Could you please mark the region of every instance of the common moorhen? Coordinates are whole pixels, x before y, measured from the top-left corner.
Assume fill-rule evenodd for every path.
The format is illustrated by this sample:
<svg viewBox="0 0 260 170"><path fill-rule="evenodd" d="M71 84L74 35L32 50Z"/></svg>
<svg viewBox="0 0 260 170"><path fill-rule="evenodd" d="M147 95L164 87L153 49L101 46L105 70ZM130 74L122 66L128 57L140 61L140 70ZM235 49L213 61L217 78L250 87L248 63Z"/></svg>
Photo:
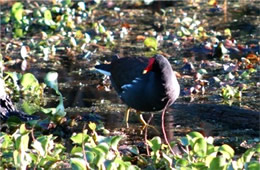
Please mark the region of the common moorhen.
<svg viewBox="0 0 260 170"><path fill-rule="evenodd" d="M147 112L152 111L159 111L163 109L167 104L170 105L179 97L180 87L174 72L168 60L163 56L157 54L151 58L141 57L127 57L121 58L117 57L109 64L104 64L96 65L95 68L102 73L109 75L112 83L112 85L124 103L126 103L129 107L126 112L125 116L125 120L127 124L130 108L136 109L138 111L143 111ZM140 113L140 119L145 126L147 125Z"/></svg>

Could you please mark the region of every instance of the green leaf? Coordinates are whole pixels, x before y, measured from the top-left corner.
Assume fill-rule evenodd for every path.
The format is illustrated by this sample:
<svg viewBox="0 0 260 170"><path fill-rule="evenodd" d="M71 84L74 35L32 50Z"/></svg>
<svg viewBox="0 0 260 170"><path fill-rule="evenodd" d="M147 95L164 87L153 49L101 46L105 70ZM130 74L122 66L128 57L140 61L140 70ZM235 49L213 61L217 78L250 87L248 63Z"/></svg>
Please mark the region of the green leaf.
<svg viewBox="0 0 260 170"><path fill-rule="evenodd" d="M71 158L70 161L71 166L73 170L86 170L86 163L84 159L78 158Z"/></svg>
<svg viewBox="0 0 260 170"><path fill-rule="evenodd" d="M234 150L228 145L225 144L223 145L220 147L219 146L219 150L223 155L224 157L228 159L232 159L232 158L234 155Z"/></svg>
<svg viewBox="0 0 260 170"><path fill-rule="evenodd" d="M90 163L94 163L93 162L95 158L95 156L93 152L91 152L87 151L86 154L87 161Z"/></svg>
<svg viewBox="0 0 260 170"><path fill-rule="evenodd" d="M152 138L154 139L148 140L149 147L150 146L155 153L157 151L160 150L161 146L161 138L157 136L157 137Z"/></svg>
<svg viewBox="0 0 260 170"><path fill-rule="evenodd" d="M192 163L192 169L199 170L207 170L208 169L205 164L204 162L194 162L196 163Z"/></svg>
<svg viewBox="0 0 260 170"><path fill-rule="evenodd" d="M38 80L36 79L34 75L30 73L27 73L23 75L21 79L21 84L25 89L33 87L32 88L38 87L36 86L39 86Z"/></svg>
<svg viewBox="0 0 260 170"><path fill-rule="evenodd" d="M19 10L15 11L14 16L16 20L17 20L20 24L23 17L23 9L17 9Z"/></svg>
<svg viewBox="0 0 260 170"><path fill-rule="evenodd" d="M46 136L40 136L36 139L41 143L43 150L44 148L45 156L47 156L47 153L51 151L52 149L53 151L54 145L54 141L53 141L56 137L51 136L53 135L50 135Z"/></svg>
<svg viewBox="0 0 260 170"><path fill-rule="evenodd" d="M79 156L82 156L83 154L82 150L83 152L82 147L74 146L71 151L71 153L70 151L71 155L77 156L75 155Z"/></svg>
<svg viewBox="0 0 260 170"><path fill-rule="evenodd" d="M45 151L43 147L42 146L41 142L37 141L39 140L34 140L31 146L37 151L38 155L42 156L43 158L45 155Z"/></svg>
<svg viewBox="0 0 260 170"><path fill-rule="evenodd" d="M11 12L14 13L18 10L23 8L23 4L21 2L17 2L15 3L14 3L12 7Z"/></svg>
<svg viewBox="0 0 260 170"><path fill-rule="evenodd" d="M28 129L27 131L25 124L23 124L21 125L19 131L20 129L20 134L23 135L28 133L29 131Z"/></svg>
<svg viewBox="0 0 260 170"><path fill-rule="evenodd" d="M204 157L206 156L207 148L207 143L205 139L203 138L198 138L194 144L194 145L193 149L196 154L200 157Z"/></svg>
<svg viewBox="0 0 260 170"><path fill-rule="evenodd" d="M109 149L109 145L106 143L102 143L100 144L95 148L97 149L98 147L101 151L102 149L102 151L104 154L108 154Z"/></svg>
<svg viewBox="0 0 260 170"><path fill-rule="evenodd" d="M153 37L147 37L144 41L144 45L147 47L152 49L153 50L157 50L158 46L158 44L157 40Z"/></svg>
<svg viewBox="0 0 260 170"><path fill-rule="evenodd" d="M259 170L260 168L260 163L256 161L252 162L251 161L248 165L248 170Z"/></svg>
<svg viewBox="0 0 260 170"><path fill-rule="evenodd" d="M256 146L256 152L260 153L260 145L259 142Z"/></svg>
<svg viewBox="0 0 260 170"><path fill-rule="evenodd" d="M209 170L220 170L225 169L225 165L227 164L226 161L227 160L223 157L215 157L215 159L214 157L210 163L210 165Z"/></svg>
<svg viewBox="0 0 260 170"><path fill-rule="evenodd" d="M216 159L216 156L208 155L205 160L205 164L208 168L210 165L210 164L215 157Z"/></svg>
<svg viewBox="0 0 260 170"><path fill-rule="evenodd" d="M13 157L14 163L17 167L18 166L21 164L21 160L19 155L19 151L18 150L14 150L13 153Z"/></svg>
<svg viewBox="0 0 260 170"><path fill-rule="evenodd" d="M245 164L245 162L250 162L251 159L254 154L255 153L254 148L252 148L248 149L242 156Z"/></svg>
<svg viewBox="0 0 260 170"><path fill-rule="evenodd" d="M94 131L96 130L96 124L92 122L91 121L88 125L91 130Z"/></svg>
<svg viewBox="0 0 260 170"><path fill-rule="evenodd" d="M75 132L70 139L74 142L72 143L78 144L82 144L82 142L88 140L89 138L90 137L86 134L80 133L77 134Z"/></svg>
<svg viewBox="0 0 260 170"><path fill-rule="evenodd" d="M0 143L0 148L2 149L6 149L14 144L13 143L13 142L10 135L6 134L2 132L0 132L0 141L3 141L1 142Z"/></svg>
<svg viewBox="0 0 260 170"><path fill-rule="evenodd" d="M23 15L23 6L21 2L15 2L17 3L13 4L11 11L12 14L16 20L20 23L22 19Z"/></svg>
<svg viewBox="0 0 260 170"><path fill-rule="evenodd" d="M52 15L50 10L45 10L44 13L44 19L47 20L52 20Z"/></svg>
<svg viewBox="0 0 260 170"><path fill-rule="evenodd" d="M15 33L15 37L23 37L24 33L23 34L23 29L19 28L15 28L14 35Z"/></svg>
<svg viewBox="0 0 260 170"><path fill-rule="evenodd" d="M113 136L111 142L111 148L116 151L118 146L119 141L124 137L120 136Z"/></svg>
<svg viewBox="0 0 260 170"><path fill-rule="evenodd" d="M212 144L207 144L207 155L210 155L215 157L218 151L218 147L216 147Z"/></svg>
<svg viewBox="0 0 260 170"><path fill-rule="evenodd" d="M184 159L177 159L176 164L176 165L181 167L185 167L189 164L188 160L187 160L183 158Z"/></svg>
<svg viewBox="0 0 260 170"><path fill-rule="evenodd" d="M39 107L33 104L29 103L29 102L24 100L22 104L22 107L23 111L30 115L31 115L39 110Z"/></svg>
<svg viewBox="0 0 260 170"><path fill-rule="evenodd" d="M187 135L193 138L197 138L196 137L200 138L204 138L202 134L198 132L191 132Z"/></svg>
<svg viewBox="0 0 260 170"><path fill-rule="evenodd" d="M65 6L70 5L71 4L71 0L62 0L62 5Z"/></svg>

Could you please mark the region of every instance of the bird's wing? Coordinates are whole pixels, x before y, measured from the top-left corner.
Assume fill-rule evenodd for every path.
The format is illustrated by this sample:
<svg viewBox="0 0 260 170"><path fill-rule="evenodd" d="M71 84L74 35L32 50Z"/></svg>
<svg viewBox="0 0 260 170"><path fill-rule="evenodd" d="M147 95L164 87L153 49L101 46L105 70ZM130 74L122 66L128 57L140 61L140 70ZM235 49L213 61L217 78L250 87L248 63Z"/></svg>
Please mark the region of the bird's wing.
<svg viewBox="0 0 260 170"><path fill-rule="evenodd" d="M143 72L143 71L148 64L149 59L144 57L126 57L113 61L111 64L111 80L113 84L113 85L118 92L122 92L124 85L131 85L135 79L137 79L143 77L144 77Z"/></svg>

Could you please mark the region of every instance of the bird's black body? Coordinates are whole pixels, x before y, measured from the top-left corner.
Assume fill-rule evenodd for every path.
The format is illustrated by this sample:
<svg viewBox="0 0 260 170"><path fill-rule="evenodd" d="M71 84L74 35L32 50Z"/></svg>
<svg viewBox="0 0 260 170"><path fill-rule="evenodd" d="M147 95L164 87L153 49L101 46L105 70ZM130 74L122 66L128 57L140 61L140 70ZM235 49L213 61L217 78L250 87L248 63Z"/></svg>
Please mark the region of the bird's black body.
<svg viewBox="0 0 260 170"><path fill-rule="evenodd" d="M99 70L104 70L110 72L110 76L112 84L118 94L124 103L125 103L130 107L140 111L158 111L163 109L166 105L169 100L169 104L171 104L176 100L179 95L180 88L178 82L170 64L166 58L160 55L153 56L154 60L151 69L147 73L143 73L149 64L150 59L145 57L128 57L116 59L111 62L111 64L103 64L95 66Z"/></svg>

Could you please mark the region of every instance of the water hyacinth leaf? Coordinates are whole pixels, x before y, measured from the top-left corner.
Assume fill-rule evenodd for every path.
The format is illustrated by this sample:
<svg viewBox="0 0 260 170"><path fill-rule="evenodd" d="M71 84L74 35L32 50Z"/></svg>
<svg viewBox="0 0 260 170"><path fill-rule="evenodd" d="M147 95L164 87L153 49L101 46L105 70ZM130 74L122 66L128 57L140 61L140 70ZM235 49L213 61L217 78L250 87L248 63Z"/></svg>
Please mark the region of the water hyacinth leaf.
<svg viewBox="0 0 260 170"><path fill-rule="evenodd" d="M234 155L234 150L228 145L225 144L223 145L219 148L219 152L221 152L224 157L228 159L231 159Z"/></svg>
<svg viewBox="0 0 260 170"><path fill-rule="evenodd" d="M84 159L80 158L72 158L70 159L70 163L71 165L73 170L86 170L87 168L86 167L86 163Z"/></svg>
<svg viewBox="0 0 260 170"><path fill-rule="evenodd" d="M116 151L118 146L119 141L122 139L122 136L114 136L113 138L112 136L111 144L111 148Z"/></svg>
<svg viewBox="0 0 260 170"><path fill-rule="evenodd" d="M21 79L21 84L25 89L33 87L32 88L38 87L39 85L38 81L33 74L29 73L27 73L23 75Z"/></svg>
<svg viewBox="0 0 260 170"><path fill-rule="evenodd" d="M158 44L157 40L153 37L147 37L144 41L144 45L147 47L152 49L153 50L157 50L158 46Z"/></svg>
<svg viewBox="0 0 260 170"><path fill-rule="evenodd" d="M195 141L193 149L196 154L200 157L202 157L206 156L207 148L207 143L205 139L203 138L199 138Z"/></svg>

